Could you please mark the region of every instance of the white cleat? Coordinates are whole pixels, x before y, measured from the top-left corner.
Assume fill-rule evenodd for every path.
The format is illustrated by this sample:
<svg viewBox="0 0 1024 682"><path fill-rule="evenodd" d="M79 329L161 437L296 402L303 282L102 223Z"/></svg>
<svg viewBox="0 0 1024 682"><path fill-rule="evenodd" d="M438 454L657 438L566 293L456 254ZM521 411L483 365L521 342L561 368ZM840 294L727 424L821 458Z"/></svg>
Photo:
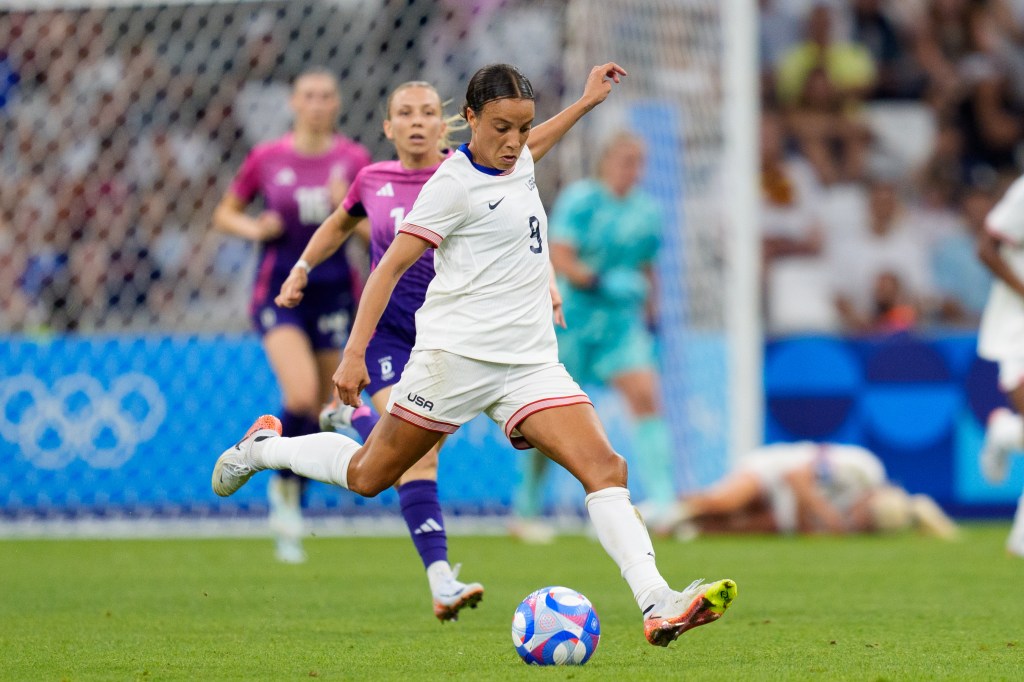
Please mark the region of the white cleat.
<svg viewBox="0 0 1024 682"><path fill-rule="evenodd" d="M352 431L352 418L356 408L341 402L336 396L329 403L324 406L319 415L319 423L321 431L331 432Z"/></svg>
<svg viewBox="0 0 1024 682"><path fill-rule="evenodd" d="M280 538L276 541L275 552L275 556L279 562L289 564L301 564L306 562L307 557L300 540L293 538Z"/></svg>
<svg viewBox="0 0 1024 682"><path fill-rule="evenodd" d="M223 497L230 496L239 489L258 471L251 458L251 451L253 444L267 438L281 436L282 426L277 416L265 415L256 420L240 441L222 453L215 464L212 476L212 488L216 494Z"/></svg>
<svg viewBox="0 0 1024 682"><path fill-rule="evenodd" d="M1017 448L1022 438L1019 421L1014 413L1007 408L1001 407L993 410L989 415L984 444L980 456L980 463L982 472L985 478L991 483L997 484L1005 480L1007 473L1009 453Z"/></svg>
<svg viewBox="0 0 1024 682"><path fill-rule="evenodd" d="M475 609L483 598L484 588L480 583L471 583L467 584L460 582L456 579L461 565L456 565L452 572L452 578L433 593L433 600L434 614L441 622L457 620L459 611L466 607Z"/></svg>
<svg viewBox="0 0 1024 682"><path fill-rule="evenodd" d="M659 600L645 611L644 629L646 638L652 645L665 647L687 630L713 622L722 616L735 598L737 593L736 581L724 579L706 585L702 580L696 580L685 590L681 592L667 590Z"/></svg>

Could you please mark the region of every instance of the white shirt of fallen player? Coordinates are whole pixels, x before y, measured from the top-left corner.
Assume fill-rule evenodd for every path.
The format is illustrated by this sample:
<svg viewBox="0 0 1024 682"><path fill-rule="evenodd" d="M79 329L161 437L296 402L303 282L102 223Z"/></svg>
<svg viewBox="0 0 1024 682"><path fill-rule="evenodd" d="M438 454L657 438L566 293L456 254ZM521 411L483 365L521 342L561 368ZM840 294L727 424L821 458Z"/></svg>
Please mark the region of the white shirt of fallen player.
<svg viewBox="0 0 1024 682"><path fill-rule="evenodd" d="M474 164L465 145L443 163L424 186L400 230L423 239L435 247L435 276L428 287L425 303L416 314L416 350L443 350L472 359L505 364L537 364L558 361L557 343L552 322L552 301L549 287L550 265L547 243L547 219L534 179L534 159L525 145L513 169L500 173Z"/></svg>
<svg viewBox="0 0 1024 682"><path fill-rule="evenodd" d="M757 448L739 459L736 470L750 473L758 479L771 502L772 513L780 532L791 533L797 529L797 513L795 497L786 480L787 475L809 465L814 466L821 492L825 499L841 512L847 512L870 491L880 488L887 480L884 466L877 456L860 446L802 441L791 443L779 443Z"/></svg>
<svg viewBox="0 0 1024 682"><path fill-rule="evenodd" d="M1016 388L1024 374L1024 299L997 277L993 283L981 320L978 341L978 354L982 357L1000 363L999 380L1001 388L1008 392ZM1024 276L1024 176L1014 182L986 218L986 230L997 237L1001 243L1001 254L1009 266L1019 276Z"/></svg>

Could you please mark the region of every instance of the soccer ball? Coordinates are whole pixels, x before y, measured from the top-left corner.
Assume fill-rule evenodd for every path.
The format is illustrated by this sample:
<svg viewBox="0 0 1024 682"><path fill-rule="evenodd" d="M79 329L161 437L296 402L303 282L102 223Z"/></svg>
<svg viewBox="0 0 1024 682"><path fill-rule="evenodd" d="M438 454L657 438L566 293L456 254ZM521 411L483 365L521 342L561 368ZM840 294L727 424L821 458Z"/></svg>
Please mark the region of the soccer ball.
<svg viewBox="0 0 1024 682"><path fill-rule="evenodd" d="M516 651L525 663L535 665L581 665L587 662L597 648L600 635L600 623L591 603L583 594L565 587L553 586L535 591L526 597L516 609L512 625L512 638Z"/></svg>

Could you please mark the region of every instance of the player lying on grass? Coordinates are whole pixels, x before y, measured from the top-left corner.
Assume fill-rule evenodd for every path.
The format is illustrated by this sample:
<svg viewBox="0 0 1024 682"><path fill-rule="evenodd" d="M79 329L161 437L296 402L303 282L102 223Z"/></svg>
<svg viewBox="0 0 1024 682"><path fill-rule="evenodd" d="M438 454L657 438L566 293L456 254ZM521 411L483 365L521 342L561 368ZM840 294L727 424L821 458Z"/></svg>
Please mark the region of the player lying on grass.
<svg viewBox="0 0 1024 682"><path fill-rule="evenodd" d="M736 596L736 582L726 579L707 584L697 581L681 592L671 590L657 568L650 537L630 501L625 460L613 450L589 399L558 361L553 320L564 323L548 254L546 215L535 184L534 165L585 114L605 100L625 71L612 62L592 68L580 99L535 129L533 86L514 66L498 64L481 68L469 82L463 113L471 130L471 140L445 161L424 187L396 237L368 280L335 382L341 401L360 406L360 392L370 383L365 361L367 345L399 279L431 247L435 249L435 275L416 318L416 344L388 408L363 446L337 432L282 438L276 417L260 417L241 440L219 456L211 481L217 495L231 495L259 470L286 469L372 497L387 489L446 434L483 412L503 427L506 436L517 446L532 445L573 474L586 490L586 506L603 547L618 565L644 617L645 638L653 645L666 646L686 630L718 620Z"/></svg>
<svg viewBox="0 0 1024 682"><path fill-rule="evenodd" d="M360 170L342 203L313 235L275 300L281 307L294 308L303 300L310 270L331 258L365 216L370 221L371 264L375 269L394 238L423 186L449 154L448 126L439 94L428 82L414 81L402 84L391 93L386 104L385 134L394 144L399 160L374 163ZM435 615L442 621L456 620L461 609L474 606L482 599L484 588L478 583L461 583L448 562L447 539L437 486L439 442L398 479L396 486L400 507L415 546L425 566L431 590ZM374 369L366 389L378 413L385 413L393 387L402 376L416 338L415 314L424 301L428 285L434 277L433 253L427 251L405 273L399 281L367 347L366 367ZM378 419L367 405L357 409L334 401L321 415L321 429L328 430L352 426L366 442Z"/></svg>
<svg viewBox="0 0 1024 682"><path fill-rule="evenodd" d="M896 531L914 527L922 533L948 539L957 537L956 525L931 498L925 495L911 495L888 481L883 464L873 453L859 446L806 442L772 444L753 450L738 461L733 471L709 489L684 496L678 503L676 518L669 523L653 529L658 534L692 537L698 533L734 532L741 533L830 533L834 534Z"/></svg>

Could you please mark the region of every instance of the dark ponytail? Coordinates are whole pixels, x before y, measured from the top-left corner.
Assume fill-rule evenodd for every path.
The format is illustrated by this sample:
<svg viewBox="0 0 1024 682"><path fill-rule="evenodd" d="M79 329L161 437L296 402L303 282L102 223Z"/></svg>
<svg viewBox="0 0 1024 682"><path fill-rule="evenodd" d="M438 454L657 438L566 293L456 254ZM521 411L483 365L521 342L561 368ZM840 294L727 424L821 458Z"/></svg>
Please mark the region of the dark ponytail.
<svg viewBox="0 0 1024 682"><path fill-rule="evenodd" d="M472 76L467 87L466 100L461 109L464 118L468 109L472 109L478 116L485 104L491 101L508 98L534 100L534 95L531 83L515 66L508 64L492 64L481 68Z"/></svg>

